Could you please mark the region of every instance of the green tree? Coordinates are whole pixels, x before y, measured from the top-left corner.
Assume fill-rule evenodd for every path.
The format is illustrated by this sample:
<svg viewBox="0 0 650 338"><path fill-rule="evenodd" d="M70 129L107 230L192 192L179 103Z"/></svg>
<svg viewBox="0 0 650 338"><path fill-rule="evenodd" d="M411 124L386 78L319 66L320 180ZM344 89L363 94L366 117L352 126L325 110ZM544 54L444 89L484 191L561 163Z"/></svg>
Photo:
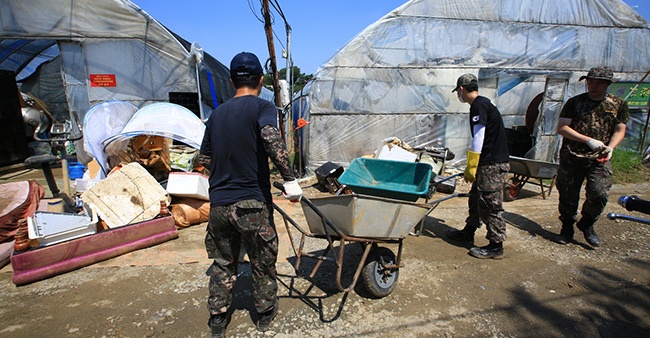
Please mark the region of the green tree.
<svg viewBox="0 0 650 338"><path fill-rule="evenodd" d="M292 77L293 81L293 94L298 92L313 78L313 74L308 74L301 73L300 67L294 66L293 67ZM273 90L272 79L271 74L265 74L264 79L264 86L270 90ZM283 68L278 71L278 75L279 79L286 79L286 68Z"/></svg>

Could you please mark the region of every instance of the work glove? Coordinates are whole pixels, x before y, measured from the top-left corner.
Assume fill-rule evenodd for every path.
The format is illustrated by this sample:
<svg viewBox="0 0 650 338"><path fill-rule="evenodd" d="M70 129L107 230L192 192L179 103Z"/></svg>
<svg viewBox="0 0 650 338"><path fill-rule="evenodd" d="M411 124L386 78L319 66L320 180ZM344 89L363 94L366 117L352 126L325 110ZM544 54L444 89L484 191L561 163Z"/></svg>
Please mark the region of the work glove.
<svg viewBox="0 0 650 338"><path fill-rule="evenodd" d="M606 146L600 153L597 159L598 162L603 163L604 163L610 160L613 154L613 148Z"/></svg>
<svg viewBox="0 0 650 338"><path fill-rule="evenodd" d="M283 195L288 200L296 202L300 200L303 192L297 180L293 180L289 181L285 181L283 185L284 190Z"/></svg>
<svg viewBox="0 0 650 338"><path fill-rule="evenodd" d="M602 141L596 140L592 138L586 143L591 149L595 151L599 151L603 150L606 146L605 145Z"/></svg>
<svg viewBox="0 0 650 338"><path fill-rule="evenodd" d="M464 174L464 180L469 183L473 183L476 178L476 173L480 157L480 153L474 152L468 149L467 154L467 165Z"/></svg>

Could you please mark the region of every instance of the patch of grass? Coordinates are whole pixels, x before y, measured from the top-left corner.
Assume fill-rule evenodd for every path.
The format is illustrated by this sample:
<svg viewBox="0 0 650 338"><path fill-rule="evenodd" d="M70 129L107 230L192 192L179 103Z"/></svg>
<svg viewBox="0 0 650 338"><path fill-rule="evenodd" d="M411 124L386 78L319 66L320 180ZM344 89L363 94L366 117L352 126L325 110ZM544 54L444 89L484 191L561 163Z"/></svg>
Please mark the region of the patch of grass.
<svg viewBox="0 0 650 338"><path fill-rule="evenodd" d="M611 160L613 169L613 180L615 184L628 183L650 182L650 169L645 167L641 162L642 157L637 151L616 148Z"/></svg>

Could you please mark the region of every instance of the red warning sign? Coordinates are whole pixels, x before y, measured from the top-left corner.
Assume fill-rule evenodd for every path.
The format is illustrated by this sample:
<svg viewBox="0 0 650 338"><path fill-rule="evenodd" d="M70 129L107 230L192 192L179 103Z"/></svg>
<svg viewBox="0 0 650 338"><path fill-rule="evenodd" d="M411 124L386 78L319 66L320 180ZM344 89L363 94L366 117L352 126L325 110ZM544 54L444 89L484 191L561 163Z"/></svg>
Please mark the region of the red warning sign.
<svg viewBox="0 0 650 338"><path fill-rule="evenodd" d="M89 74L90 81L91 87L116 87L116 78L115 74Z"/></svg>

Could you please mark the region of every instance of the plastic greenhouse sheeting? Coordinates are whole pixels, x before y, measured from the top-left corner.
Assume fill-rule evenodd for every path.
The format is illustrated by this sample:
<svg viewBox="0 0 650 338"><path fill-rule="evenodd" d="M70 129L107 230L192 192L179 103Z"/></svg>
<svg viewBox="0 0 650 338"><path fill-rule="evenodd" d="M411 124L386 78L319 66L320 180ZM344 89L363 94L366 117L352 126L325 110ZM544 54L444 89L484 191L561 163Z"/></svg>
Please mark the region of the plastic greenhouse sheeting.
<svg viewBox="0 0 650 338"><path fill-rule="evenodd" d="M546 92L534 133L537 143L536 159L551 160L559 144L555 129L558 113L566 99L584 91L584 82L577 82L593 66L610 66L621 81L638 82L650 67L650 29L647 22L631 8L620 0L413 0L407 2L360 32L321 67L294 106L294 118L302 117L312 123L300 130L303 159L311 171L329 161L346 165L355 158L370 154L381 145L381 140L387 137L397 137L412 146L447 146L456 154L464 154L471 139L468 117L469 105L459 102L452 90L459 75L471 72L479 77L480 94L492 100L502 113L506 127L524 125L527 108L534 96Z"/></svg>
<svg viewBox="0 0 650 338"><path fill-rule="evenodd" d="M84 140L83 144L86 151L92 154L100 166L102 170L100 178L104 178L109 172L109 167L103 144L104 141L121 133L126 125L136 112L138 110L136 106L128 102L114 100L98 104L94 106L86 113L83 124Z"/></svg>
<svg viewBox="0 0 650 338"><path fill-rule="evenodd" d="M104 151L108 154L117 154L118 151L123 148L130 138L140 135L149 135L160 136L176 140L196 149L200 149L205 127L202 121L188 109L179 105L171 103L154 103L138 110L128 122L120 133L104 141Z"/></svg>

